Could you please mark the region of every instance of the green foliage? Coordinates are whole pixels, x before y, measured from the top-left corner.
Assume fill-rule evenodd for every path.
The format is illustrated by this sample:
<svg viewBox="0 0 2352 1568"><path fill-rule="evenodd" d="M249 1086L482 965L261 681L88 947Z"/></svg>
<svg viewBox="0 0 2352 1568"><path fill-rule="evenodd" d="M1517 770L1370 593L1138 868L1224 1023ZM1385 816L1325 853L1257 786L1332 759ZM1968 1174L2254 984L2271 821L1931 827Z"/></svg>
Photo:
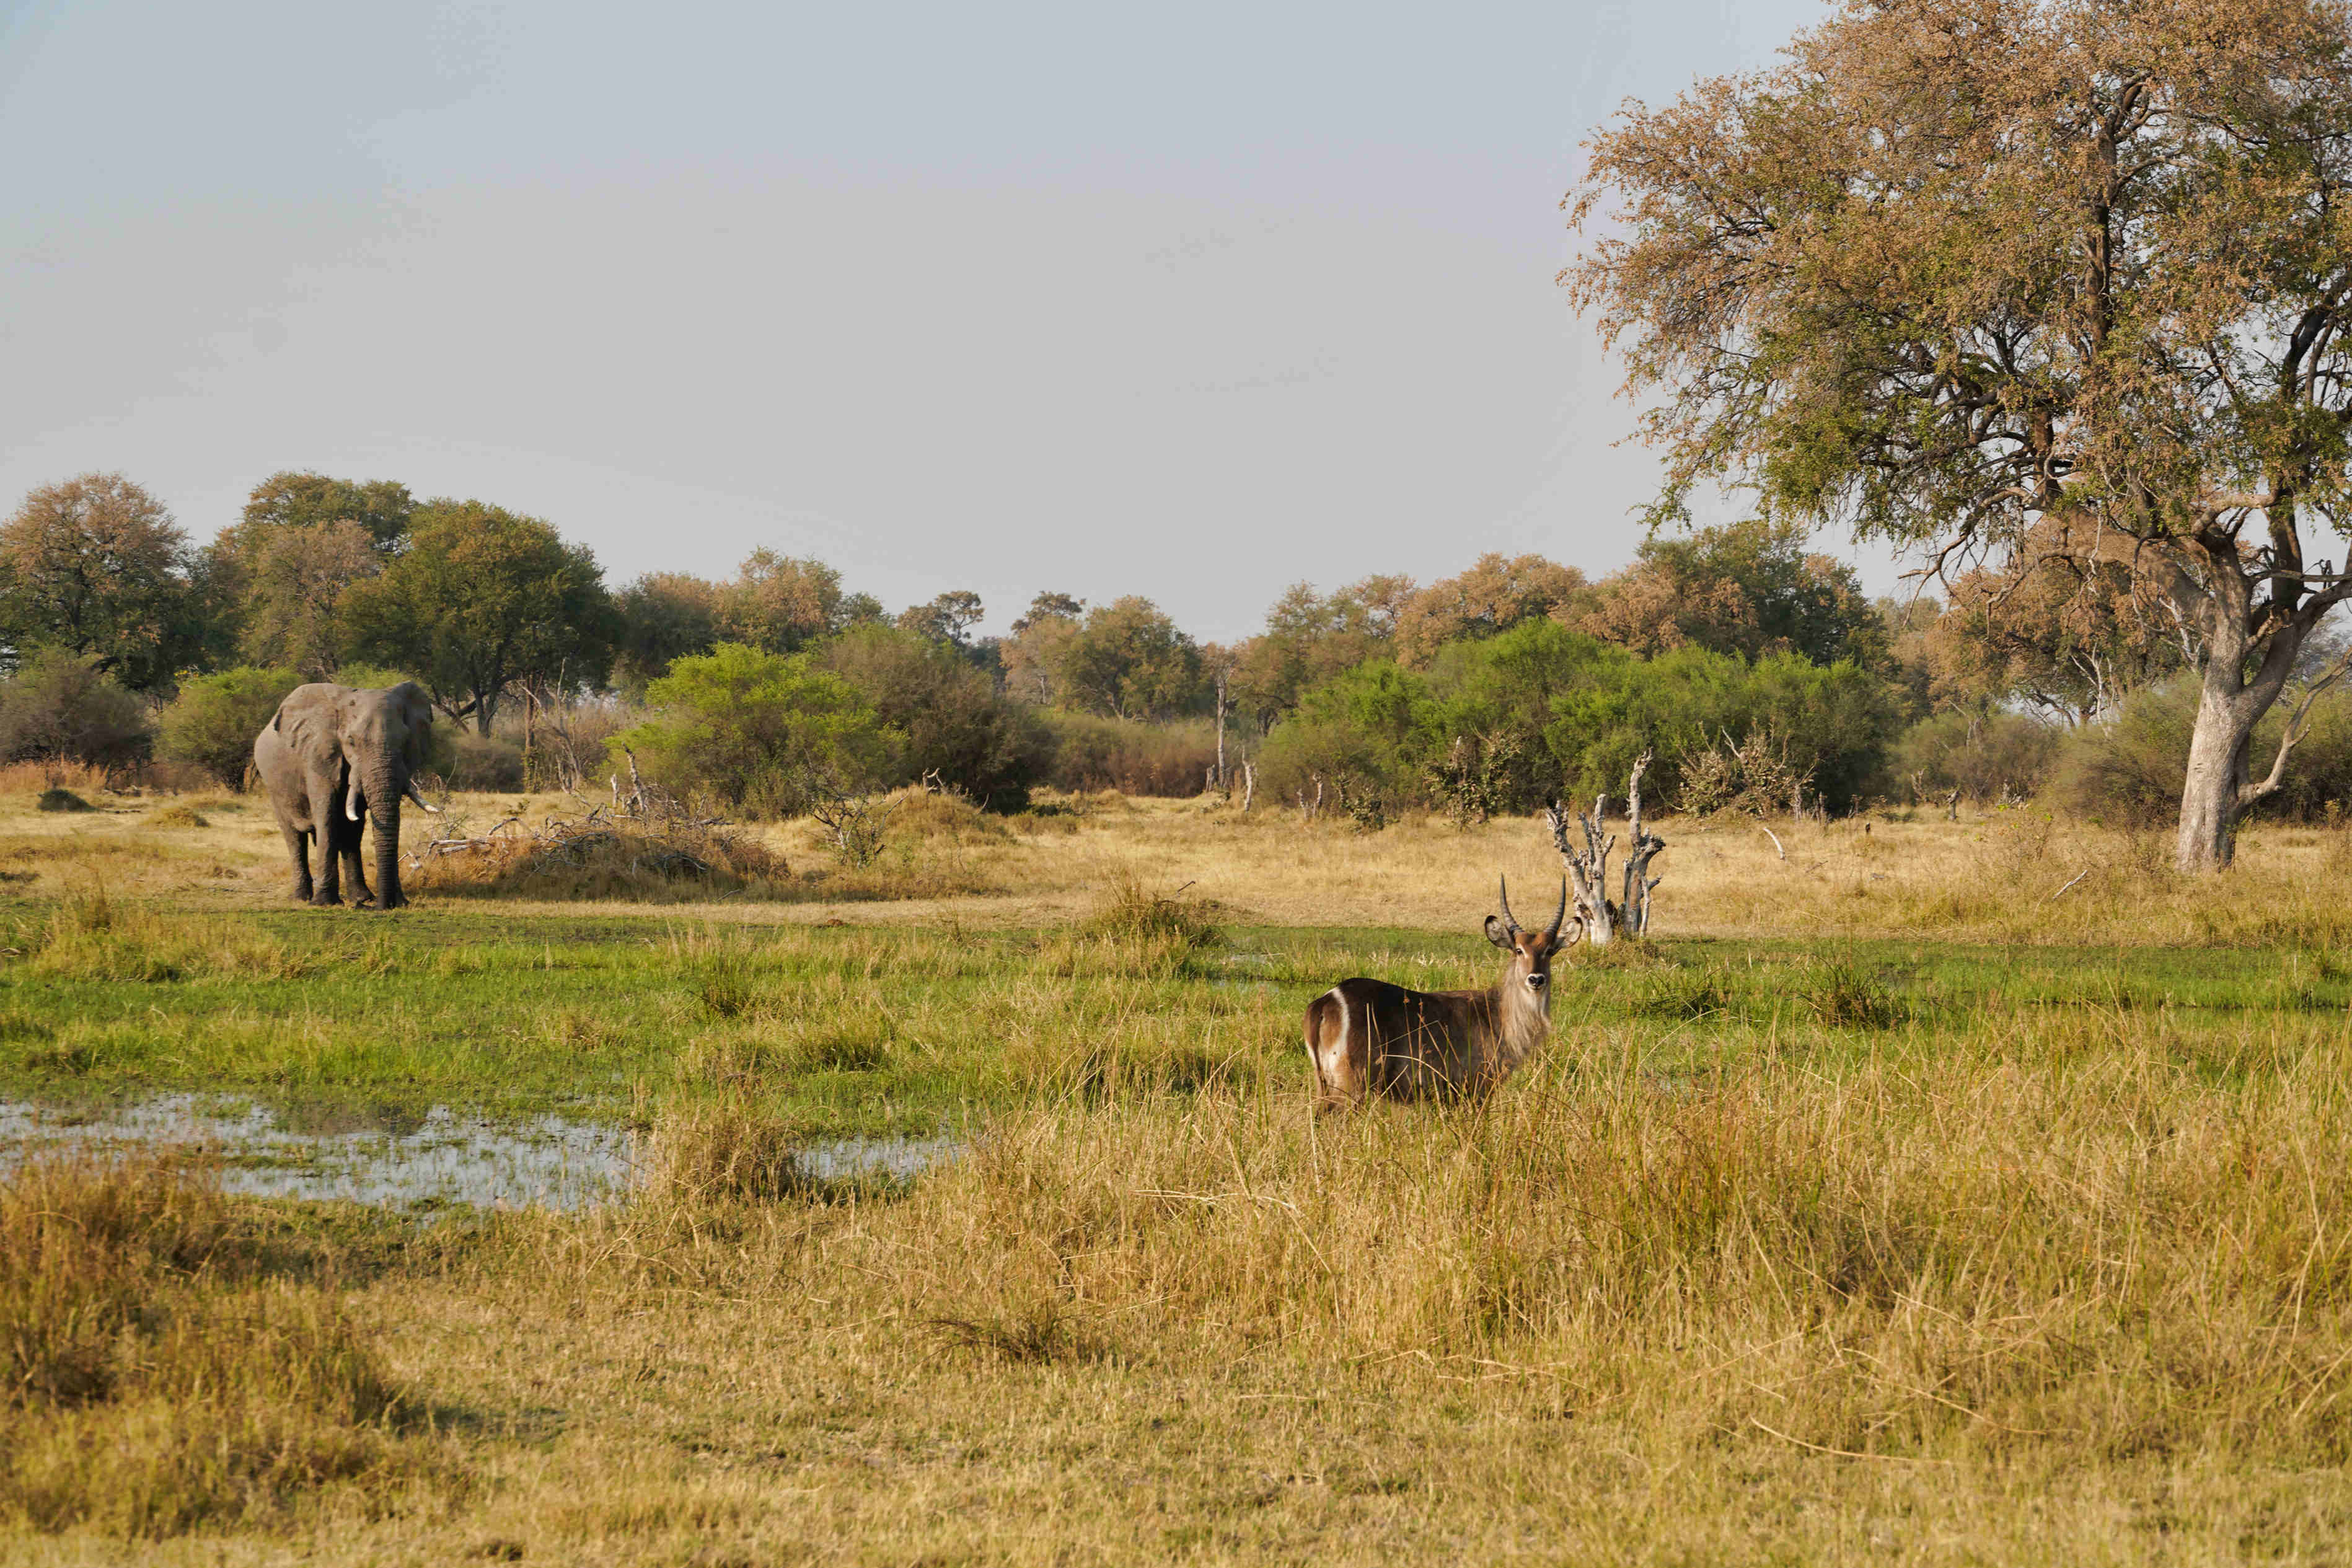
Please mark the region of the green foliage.
<svg viewBox="0 0 2352 1568"><path fill-rule="evenodd" d="M191 763L204 768L226 788L242 790L256 739L285 699L304 679L294 669L241 666L212 675L184 680L176 699L161 715L159 754L167 760Z"/></svg>
<svg viewBox="0 0 2352 1568"><path fill-rule="evenodd" d="M153 736L147 705L103 670L99 658L51 647L39 650L0 686L0 761L74 761L105 768L143 762L150 753Z"/></svg>
<svg viewBox="0 0 2352 1568"><path fill-rule="evenodd" d="M167 688L177 673L206 657L206 598L197 554L162 503L120 474L92 474L33 490L0 529L0 642L19 658L36 649L56 649L87 659L91 668L137 692Z"/></svg>
<svg viewBox="0 0 2352 1568"><path fill-rule="evenodd" d="M906 737L898 783L936 774L940 781L992 809L1012 812L1025 808L1032 786L1043 781L1053 759L1054 734L1034 708L1002 697L988 676L948 641L871 623L851 628L822 647L818 658L870 702L881 721Z"/></svg>
<svg viewBox="0 0 2352 1568"><path fill-rule="evenodd" d="M636 690L663 675L678 658L708 653L717 641L717 585L687 574L657 574L643 576L625 587L615 599L620 626L615 676L623 685Z"/></svg>
<svg viewBox="0 0 2352 1568"><path fill-rule="evenodd" d="M939 595L927 604L911 606L898 616L897 625L900 629L919 637L961 648L966 646L965 632L984 616L984 606L979 595L970 590L953 590Z"/></svg>
<svg viewBox="0 0 2352 1568"><path fill-rule="evenodd" d="M2114 826L2155 826L2176 818L2199 695L2192 677L2183 676L2151 687L2127 698L2112 719L2085 726L2067 739L2052 784L2053 799L2078 814ZM2304 737L2291 753L2281 789L2254 808L2258 816L2307 822L2338 820L2352 805L2352 692L2338 688L2320 695L2306 717ZM2293 690L2256 728L2249 749L2251 773L2258 777L2268 773L2279 739L2298 702Z"/></svg>
<svg viewBox="0 0 2352 1568"><path fill-rule="evenodd" d="M488 733L500 700L520 682L596 684L608 670L618 625L593 555L583 546L567 545L551 524L478 501L434 500L415 511L408 547L378 576L353 584L343 593L342 610L352 648L362 658L393 662L413 670L443 711L455 718L473 717L480 732Z"/></svg>
<svg viewBox="0 0 2352 1568"><path fill-rule="evenodd" d="M1970 801L1987 802L2038 795L2049 782L2065 742L2064 731L2050 722L2021 712L1951 710L1933 716L1911 727L1894 747L1889 761L1890 784L1897 793L1916 785L1921 793L1938 797L1956 788ZM2176 806L2179 794L2177 773L2172 791Z"/></svg>
<svg viewBox="0 0 2352 1568"><path fill-rule="evenodd" d="M361 528L376 552L387 556L396 552L408 530L417 505L404 485L390 480L350 481L308 471L280 471L264 479L251 491L238 525L229 532L240 545L255 542L273 531L346 521Z"/></svg>
<svg viewBox="0 0 2352 1568"><path fill-rule="evenodd" d="M616 763L624 748L635 751L647 777L677 794L703 794L732 809L773 816L797 815L823 789L856 791L876 786L901 766L904 735L884 724L871 701L842 677L820 667L809 654L779 655L735 643L720 643L709 655L682 658L647 689L653 716L614 741Z"/></svg>
<svg viewBox="0 0 2352 1568"><path fill-rule="evenodd" d="M1486 639L1449 644L1426 676L1381 661L1360 667L1307 693L1297 712L1269 734L1264 752L1267 782L1286 795L1317 774L1358 795L1443 803L1460 792L1448 781L1464 773L1462 742L1475 746L1476 788L1487 809L1529 810L1551 795L1621 794L1632 763L1644 749L1655 753L1647 786L1673 802L1686 763L1752 734L1768 733L1789 766L1834 805L1845 805L1871 781L1900 717L1899 694L1875 676L1848 662L1822 668L1786 652L1755 661L1687 647L1645 660L1543 618Z"/></svg>
<svg viewBox="0 0 2352 1568"><path fill-rule="evenodd" d="M62 787L52 787L42 792L36 799L36 810L48 813L88 813L96 809L90 803L74 791Z"/></svg>
<svg viewBox="0 0 2352 1568"><path fill-rule="evenodd" d="M1188 797L1200 794L1217 753L1213 727L1204 721L1156 723L1047 710L1041 715L1054 741L1048 782L1055 788L1074 793L1116 790L1129 795Z"/></svg>
<svg viewBox="0 0 2352 1568"><path fill-rule="evenodd" d="M1200 649L1151 600L1130 595L1091 610L1061 657L1062 699L1073 707L1120 718L1166 719L1196 708L1203 693Z"/></svg>
<svg viewBox="0 0 2352 1568"><path fill-rule="evenodd" d="M1422 788L1442 721L1427 678L1383 659L1359 666L1305 693L1296 712L1273 729L1260 755L1264 782L1279 799L1304 789L1311 795L1315 777L1350 787L1358 794L1414 792Z"/></svg>

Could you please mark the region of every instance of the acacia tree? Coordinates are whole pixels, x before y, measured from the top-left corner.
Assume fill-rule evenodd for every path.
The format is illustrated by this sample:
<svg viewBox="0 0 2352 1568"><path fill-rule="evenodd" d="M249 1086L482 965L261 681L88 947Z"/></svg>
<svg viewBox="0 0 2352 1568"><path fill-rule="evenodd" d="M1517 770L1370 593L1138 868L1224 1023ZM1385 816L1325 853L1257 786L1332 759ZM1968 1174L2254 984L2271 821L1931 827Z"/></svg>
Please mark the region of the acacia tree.
<svg viewBox="0 0 2352 1568"><path fill-rule="evenodd" d="M409 670L425 686L435 704L454 720L473 719L478 732L488 735L501 700L519 685L593 684L604 679L619 627L594 557L584 547L567 545L551 524L478 501L433 500L415 509L407 548L379 575L354 583L342 595L343 616L354 652Z"/></svg>
<svg viewBox="0 0 2352 1568"><path fill-rule="evenodd" d="M1593 139L1588 184L1568 198L1578 226L1617 220L1561 278L1628 361L1628 391L1661 395L1644 424L1668 459L1653 521L1681 518L1692 486L1727 479L1755 483L1767 510L1922 546L1937 570L2014 555L2045 518L2146 573L2178 616L2202 681L2176 844L2182 868L2226 867L2239 815L2279 786L2298 725L2256 779L2248 755L2254 724L2277 700L2312 630L2352 584L2313 552L2313 533L2343 526L2352 397L2352 52L2339 0L1851 0L1838 16L1794 40L1780 69L1703 82L1663 110L1634 106Z"/></svg>

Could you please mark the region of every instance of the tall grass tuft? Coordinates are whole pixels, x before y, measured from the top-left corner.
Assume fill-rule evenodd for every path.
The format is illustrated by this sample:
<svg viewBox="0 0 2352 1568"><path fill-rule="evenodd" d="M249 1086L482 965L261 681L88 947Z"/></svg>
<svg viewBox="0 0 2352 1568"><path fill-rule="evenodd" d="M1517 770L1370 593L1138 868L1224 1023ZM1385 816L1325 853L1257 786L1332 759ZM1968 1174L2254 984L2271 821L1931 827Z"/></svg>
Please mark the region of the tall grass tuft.
<svg viewBox="0 0 2352 1568"><path fill-rule="evenodd" d="M1096 910L1047 943L1051 965L1063 974L1090 973L1167 978L1196 968L1201 957L1224 941L1216 905L1211 900L1183 898L1184 888L1166 896L1150 891L1137 879L1123 879Z"/></svg>
<svg viewBox="0 0 2352 1568"><path fill-rule="evenodd" d="M1819 965L1803 983L1801 998L1818 1022L1827 1027L1863 1030L1885 1030L1905 1022L1910 1016L1909 1005L1888 990L1879 978L1853 963L1842 960Z"/></svg>
<svg viewBox="0 0 2352 1568"><path fill-rule="evenodd" d="M30 1159L0 1182L0 1521L43 1531L85 1529L150 1539L205 1527L270 1525L328 1490L362 1514L380 1511L394 1495L441 1469L432 1447L404 1433L420 1413L325 1288L284 1277L263 1242L238 1220L204 1169L163 1157L106 1162L84 1156Z"/></svg>
<svg viewBox="0 0 2352 1568"><path fill-rule="evenodd" d="M205 978L296 979L331 964L349 964L363 956L348 945L301 949L231 914L183 914L115 900L102 884L94 881L68 890L33 940L26 968L35 974L54 978L162 983ZM379 952L362 967L379 970L385 960Z"/></svg>

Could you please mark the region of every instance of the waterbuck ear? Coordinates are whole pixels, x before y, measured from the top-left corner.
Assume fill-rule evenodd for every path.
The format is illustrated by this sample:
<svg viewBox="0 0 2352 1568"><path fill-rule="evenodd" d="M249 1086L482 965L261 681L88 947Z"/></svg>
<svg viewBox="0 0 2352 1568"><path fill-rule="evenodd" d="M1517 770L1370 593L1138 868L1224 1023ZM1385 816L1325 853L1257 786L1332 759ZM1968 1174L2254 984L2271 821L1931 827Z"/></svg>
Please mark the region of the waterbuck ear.
<svg viewBox="0 0 2352 1568"><path fill-rule="evenodd" d="M1508 951L1514 950L1515 945L1510 932L1499 918L1491 914L1486 919L1484 930L1486 940L1497 947Z"/></svg>

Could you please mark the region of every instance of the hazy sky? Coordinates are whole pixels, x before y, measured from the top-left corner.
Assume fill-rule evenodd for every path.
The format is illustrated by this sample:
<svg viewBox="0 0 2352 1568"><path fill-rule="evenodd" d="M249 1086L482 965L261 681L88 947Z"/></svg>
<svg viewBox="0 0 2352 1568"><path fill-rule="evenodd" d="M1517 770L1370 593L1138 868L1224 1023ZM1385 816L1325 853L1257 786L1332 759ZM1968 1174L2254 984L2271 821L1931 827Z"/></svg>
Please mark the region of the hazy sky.
<svg viewBox="0 0 2352 1568"><path fill-rule="evenodd" d="M1559 206L1584 135L1626 96L1665 97L1697 75L1764 63L1820 0L1527 5L614 5L0 4L0 508L34 485L91 468L121 469L162 496L200 540L231 520L255 480L285 467L404 481L420 495L475 496L549 519L594 549L615 584L652 568L723 574L756 544L824 558L893 608L953 587L978 589L999 629L1041 588L1097 600L1141 591L1202 637L1245 635L1287 583L1337 584L1381 569L1443 577L1486 550L1537 551L1594 571L1629 558L1655 463L1632 446L1616 374L1552 282L1570 244Z"/></svg>

